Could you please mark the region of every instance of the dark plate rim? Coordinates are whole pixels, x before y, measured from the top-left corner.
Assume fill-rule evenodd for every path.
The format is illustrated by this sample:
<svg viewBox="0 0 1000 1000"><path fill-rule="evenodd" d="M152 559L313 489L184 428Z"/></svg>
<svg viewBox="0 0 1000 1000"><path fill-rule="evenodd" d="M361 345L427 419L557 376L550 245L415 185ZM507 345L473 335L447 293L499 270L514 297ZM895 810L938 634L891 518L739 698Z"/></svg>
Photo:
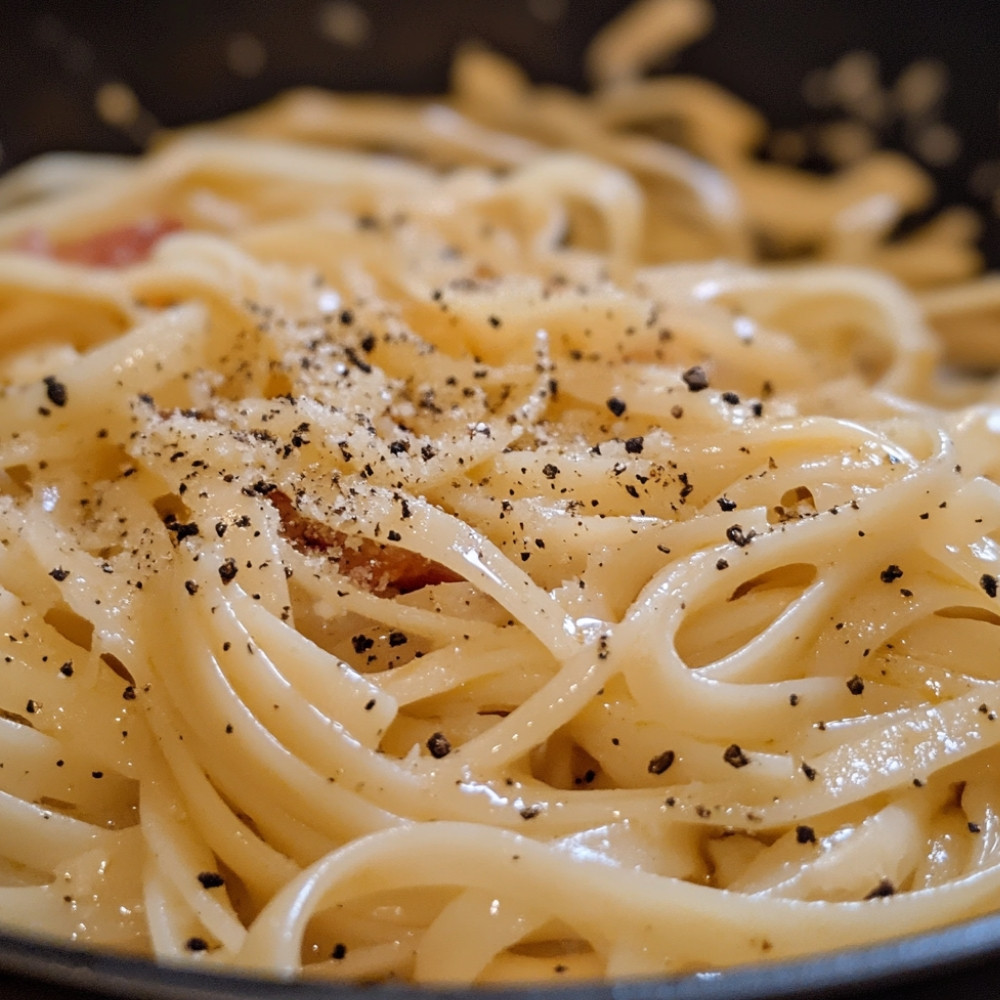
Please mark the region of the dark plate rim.
<svg viewBox="0 0 1000 1000"><path fill-rule="evenodd" d="M113 951L96 951L39 937L0 931L0 975L26 977L38 983L139 1000L357 1000L363 998L394 1000L399 998L459 1000L486 995L492 1000L531 1000L535 998L586 1000L776 1000L780 998L852 996L890 983L895 987L1000 964L1000 914L996 912L938 929L867 946L836 951L801 959L751 965L674 977L600 982L583 981L482 987L420 985L398 982L363 984L260 977L252 974L157 963Z"/></svg>

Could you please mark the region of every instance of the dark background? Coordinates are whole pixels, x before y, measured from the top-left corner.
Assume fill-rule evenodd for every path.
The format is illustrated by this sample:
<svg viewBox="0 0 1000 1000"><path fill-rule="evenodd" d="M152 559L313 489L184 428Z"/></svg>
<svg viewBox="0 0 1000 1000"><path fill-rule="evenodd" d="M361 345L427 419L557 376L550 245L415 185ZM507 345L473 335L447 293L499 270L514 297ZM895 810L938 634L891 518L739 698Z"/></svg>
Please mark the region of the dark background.
<svg viewBox="0 0 1000 1000"><path fill-rule="evenodd" d="M440 92L446 87L450 54L458 42L475 36L514 58L537 80L583 87L580 54L588 38L627 0L355 0L369 21L368 43L357 48L326 36L320 25L330 0L135 0L128 2L57 0L2 0L0 10L0 171L51 148L134 151L137 142L102 123L94 111L94 92L105 80L126 80L155 121L173 126L248 107L289 86L310 82L352 90L389 89L404 92ZM888 86L915 57L933 57L945 61L951 74L941 119L961 132L964 151L954 164L936 171L942 204L967 203L982 211L986 227L983 245L993 265L1000 266L1000 222L990 206L989 192L972 190L969 179L982 163L996 161L996 182L1000 184L1000 69L1000 5L988 0L716 0L717 24L710 37L684 52L675 67L713 77L764 110L776 126L796 126L825 117L803 99L801 81L810 70L829 66L845 52L864 48L878 55L882 82ZM240 75L227 60L228 48L241 33L261 42L267 57L254 75ZM914 152L897 121L881 130L881 141ZM538 16L545 10L563 13L554 21Z"/></svg>
<svg viewBox="0 0 1000 1000"><path fill-rule="evenodd" d="M370 24L368 43L360 48L338 43L320 30L324 0L92 2L0 0L0 171L52 148L136 152L143 139L105 126L93 109L96 89L106 81L127 81L153 120L168 126L209 118L252 105L291 85L313 83L353 90L373 89L431 93L446 88L450 54L459 41L477 37L517 60L535 80L584 87L579 54L596 29L627 2L579 0L356 0ZM824 117L804 100L801 83L810 70L829 66L847 51L865 49L878 55L882 84L890 84L914 58L935 57L947 63L950 79L940 116L962 134L963 152L953 164L936 172L942 204L967 203L982 211L985 227L983 247L993 265L1000 267L1000 225L985 190L976 195L969 182L978 167L995 160L1000 183L1000 5L991 0L896 0L716 0L717 26L709 38L685 51L675 68L712 77L765 111L774 125L793 128ZM849 954L784 971L769 980L767 971L614 990L619 1000L781 995L785 997L878 996L885 1000L922 1000L950 995L976 1000L1000 996L1000 917L866 954ZM105 957L83 960L53 950L33 949L0 934L0 997L56 1000L83 995L47 985L36 976L122 995L205 998L277 996L273 989L208 984L160 970L153 978ZM254 73L236 71L227 56L235 36L255 38L266 54ZM520 996L609 1000L613 991L604 988L562 991L527 990ZM376 987L368 990L331 989L327 995L346 1000L408 996L404 991ZM883 129L882 141L907 149L909 140L897 123ZM537 13L562 7L562 17L549 21ZM292 995L319 997L316 987Z"/></svg>

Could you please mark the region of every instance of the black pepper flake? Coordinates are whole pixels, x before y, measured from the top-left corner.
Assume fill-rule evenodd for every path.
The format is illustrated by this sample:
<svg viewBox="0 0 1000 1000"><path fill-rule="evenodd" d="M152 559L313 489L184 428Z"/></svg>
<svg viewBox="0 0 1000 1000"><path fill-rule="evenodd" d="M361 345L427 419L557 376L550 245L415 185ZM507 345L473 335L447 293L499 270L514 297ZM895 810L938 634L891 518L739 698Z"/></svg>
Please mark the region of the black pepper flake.
<svg viewBox="0 0 1000 1000"><path fill-rule="evenodd" d="M39 704L33 699L28 699L26 703L26 712L30 714L34 714L37 710L39 708Z"/></svg>
<svg viewBox="0 0 1000 1000"><path fill-rule="evenodd" d="M998 582L995 576L988 574L983 574L980 579L980 586L990 598L996 598L998 590Z"/></svg>
<svg viewBox="0 0 1000 1000"><path fill-rule="evenodd" d="M489 324L494 328L499 328L502 322L500 318L494 315L488 317Z"/></svg>
<svg viewBox="0 0 1000 1000"><path fill-rule="evenodd" d="M631 484L626 484L625 488L627 493L633 498L638 500L639 494L637 488Z"/></svg>
<svg viewBox="0 0 1000 1000"><path fill-rule="evenodd" d="M626 439L624 443L626 452L630 454L641 454L644 446L644 438L641 436L636 436Z"/></svg>
<svg viewBox="0 0 1000 1000"><path fill-rule="evenodd" d="M795 693L791 693L789 696L789 702L790 706L795 707L799 704L799 696Z"/></svg>
<svg viewBox="0 0 1000 1000"><path fill-rule="evenodd" d="M735 524L726 529L726 537L732 542L740 547L746 547L757 533L752 529L744 532L740 524Z"/></svg>
<svg viewBox="0 0 1000 1000"><path fill-rule="evenodd" d="M539 806L530 806L521 809L520 814L523 819L529 820L537 816L541 810Z"/></svg>
<svg viewBox="0 0 1000 1000"><path fill-rule="evenodd" d="M903 574L903 573L899 566L891 563L887 568L880 572L880 580L885 583L891 583L900 578Z"/></svg>
<svg viewBox="0 0 1000 1000"><path fill-rule="evenodd" d="M860 676L856 674L849 679L845 684L852 695L859 695L863 693L865 685L863 680Z"/></svg>
<svg viewBox="0 0 1000 1000"><path fill-rule="evenodd" d="M559 468L555 465L551 463L547 463L542 469L542 473L544 477L550 480L554 479L560 472Z"/></svg>
<svg viewBox="0 0 1000 1000"><path fill-rule="evenodd" d="M726 763L735 768L741 768L749 764L750 760L742 750L738 744L733 743L723 752L723 758Z"/></svg>
<svg viewBox="0 0 1000 1000"><path fill-rule="evenodd" d="M65 406L67 401L67 389L64 383L58 381L55 376L46 376L43 380L46 387L46 395L50 402L59 407Z"/></svg>
<svg viewBox="0 0 1000 1000"><path fill-rule="evenodd" d="M796 828L796 841L800 844L816 843L816 837L814 829L810 826L806 825L798 825Z"/></svg>
<svg viewBox="0 0 1000 1000"><path fill-rule="evenodd" d="M348 309L343 309L340 314L340 321L344 326L353 324L354 317L352 311Z"/></svg>
<svg viewBox="0 0 1000 1000"><path fill-rule="evenodd" d="M69 572L61 567L53 568L49 573L50 577L51 577L58 582L63 582L70 575Z"/></svg>
<svg viewBox="0 0 1000 1000"><path fill-rule="evenodd" d="M198 952L207 951L209 946L206 940L200 937L191 937L186 941L185 946L189 951Z"/></svg>
<svg viewBox="0 0 1000 1000"><path fill-rule="evenodd" d="M967 825L969 832L973 834L978 834L981 832L981 828L980 824L970 821Z"/></svg>
<svg viewBox="0 0 1000 1000"><path fill-rule="evenodd" d="M721 510L725 512L729 512L737 508L737 503L724 495L716 499Z"/></svg>
<svg viewBox="0 0 1000 1000"><path fill-rule="evenodd" d="M197 593L199 588L197 583L192 580L186 580L184 585L186 590L188 594L193 596Z"/></svg>
<svg viewBox="0 0 1000 1000"><path fill-rule="evenodd" d="M894 895L896 890L891 880L887 878L882 878L876 887L867 894L864 898L866 901L878 898L888 897Z"/></svg>
<svg viewBox="0 0 1000 1000"><path fill-rule="evenodd" d="M726 569L729 565L728 561L723 558L719 558L716 563L716 569L720 571Z"/></svg>
<svg viewBox="0 0 1000 1000"><path fill-rule="evenodd" d="M92 778L97 779L101 779L104 775L102 771L92 771L91 774Z"/></svg>
<svg viewBox="0 0 1000 1000"><path fill-rule="evenodd" d="M225 883L225 879L217 872L205 871L198 874L198 880L204 888L208 889L222 887Z"/></svg>
<svg viewBox="0 0 1000 1000"><path fill-rule="evenodd" d="M371 649L374 645L374 639L363 634L359 634L352 637L351 641L355 652L361 654Z"/></svg>
<svg viewBox="0 0 1000 1000"><path fill-rule="evenodd" d="M625 402L619 398L612 396L606 400L606 405L613 415L617 417L621 417L625 413L627 406Z"/></svg>
<svg viewBox="0 0 1000 1000"><path fill-rule="evenodd" d="M136 699L136 692L135 687L131 685L128 685L124 688L122 696L124 700L131 701Z"/></svg>
<svg viewBox="0 0 1000 1000"><path fill-rule="evenodd" d="M740 401L740 398L737 393L730 391L726 391L721 394L721 399L726 403L730 405L738 405Z"/></svg>
<svg viewBox="0 0 1000 1000"><path fill-rule="evenodd" d="M648 773L656 775L661 775L671 767L675 760L675 752L672 750L667 750L649 760L647 768Z"/></svg>
<svg viewBox="0 0 1000 1000"><path fill-rule="evenodd" d="M392 529L390 529L387 534L388 540L392 542L397 542L401 541L402 536L399 532Z"/></svg>
<svg viewBox="0 0 1000 1000"><path fill-rule="evenodd" d="M198 524L193 522L183 523L178 521L174 518L168 518L164 523L168 530L174 533L178 542L188 537L197 536L199 532Z"/></svg>
<svg viewBox="0 0 1000 1000"><path fill-rule="evenodd" d="M360 357L352 347L349 346L344 348L345 355L350 362L363 373L367 374L372 372L372 366Z"/></svg>
<svg viewBox="0 0 1000 1000"><path fill-rule="evenodd" d="M700 365L696 365L689 368L682 373L682 379L685 383L691 392L699 392L709 387L709 381L705 371Z"/></svg>
<svg viewBox="0 0 1000 1000"><path fill-rule="evenodd" d="M346 957L347 951L347 947L342 943L336 943L331 952L331 958L338 961L342 960Z"/></svg>
<svg viewBox="0 0 1000 1000"><path fill-rule="evenodd" d="M73 675L74 671L73 665L72 661L67 661L61 665L60 669L60 673L64 676L69 677Z"/></svg>
<svg viewBox="0 0 1000 1000"><path fill-rule="evenodd" d="M817 775L816 769L810 766L810 765L803 761L801 765L801 769L807 780L814 781Z"/></svg>
<svg viewBox="0 0 1000 1000"><path fill-rule="evenodd" d="M447 737L442 732L434 732L427 741L426 746L432 757L439 759L446 757L451 751L452 747Z"/></svg>
<svg viewBox="0 0 1000 1000"><path fill-rule="evenodd" d="M372 698L367 701L364 707L366 711L371 711L375 707L376 703L376 699Z"/></svg>
<svg viewBox="0 0 1000 1000"><path fill-rule="evenodd" d="M405 633L398 631L394 631L389 634L388 639L389 646L394 648L406 644L408 639Z"/></svg>
<svg viewBox="0 0 1000 1000"><path fill-rule="evenodd" d="M237 574L238 570L234 559L230 558L219 566L219 574L223 584L227 584L231 582Z"/></svg>

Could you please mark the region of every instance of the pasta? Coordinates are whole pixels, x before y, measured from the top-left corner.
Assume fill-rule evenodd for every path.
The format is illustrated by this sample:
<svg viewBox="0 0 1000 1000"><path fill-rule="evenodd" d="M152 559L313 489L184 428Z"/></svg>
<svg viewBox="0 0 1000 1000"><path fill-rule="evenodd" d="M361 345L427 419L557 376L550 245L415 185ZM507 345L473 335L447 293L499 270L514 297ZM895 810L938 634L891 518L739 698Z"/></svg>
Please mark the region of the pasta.
<svg viewBox="0 0 1000 1000"><path fill-rule="evenodd" d="M437 102L296 92L247 115L167 136L142 160L47 158L10 174L0 186L0 671L0 910L5 928L177 962L281 976L472 983L658 976L803 955L917 932L993 910L1000 883L999 429L996 380L956 365L993 365L997 285L982 279L963 216L947 215L900 241L894 225L930 198L928 180L910 161L882 152L824 180L754 158L766 129L757 114L706 81L635 74L651 56L639 16L594 46L599 87L587 97L532 86L500 57L477 49L459 54L452 96ZM685 41L709 19L691 3L644 6Z"/></svg>

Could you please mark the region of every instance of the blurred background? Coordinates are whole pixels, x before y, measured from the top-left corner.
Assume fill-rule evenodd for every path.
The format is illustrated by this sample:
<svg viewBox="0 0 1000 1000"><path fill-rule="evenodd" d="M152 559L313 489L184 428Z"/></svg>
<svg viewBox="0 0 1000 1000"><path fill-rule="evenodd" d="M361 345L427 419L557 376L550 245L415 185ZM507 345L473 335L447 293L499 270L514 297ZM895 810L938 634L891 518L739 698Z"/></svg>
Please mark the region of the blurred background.
<svg viewBox="0 0 1000 1000"><path fill-rule="evenodd" d="M136 152L159 124L174 126L249 107L287 87L309 83L345 89L431 93L445 90L451 53L459 42L473 37L516 59L535 80L585 88L581 54L596 29L628 5L627 0L288 0L273 4L252 0L133 0L129 2L58 0L4 0L0 7L0 171L51 148ZM776 131L764 154L825 169L875 143L902 149L935 174L943 204L969 204L985 223L982 245L992 265L1000 267L1000 12L994 0L957 0L949 4L882 0L716 0L716 28L665 68L707 75L765 111Z"/></svg>

